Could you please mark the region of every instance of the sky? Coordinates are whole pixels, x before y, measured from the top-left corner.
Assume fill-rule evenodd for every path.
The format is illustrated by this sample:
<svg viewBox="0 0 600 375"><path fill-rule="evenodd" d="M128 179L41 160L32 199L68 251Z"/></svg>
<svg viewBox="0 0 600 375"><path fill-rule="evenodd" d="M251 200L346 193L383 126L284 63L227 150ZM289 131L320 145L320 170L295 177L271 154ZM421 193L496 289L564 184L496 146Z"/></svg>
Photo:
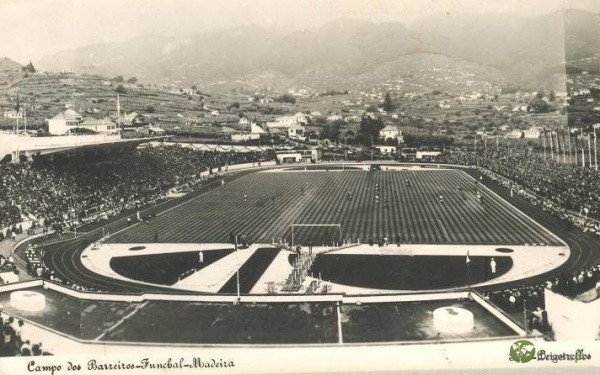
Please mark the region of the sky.
<svg viewBox="0 0 600 375"><path fill-rule="evenodd" d="M600 0L274 0L0 0L0 57L8 57L22 63L64 50L91 44L122 41L149 34L184 34L249 25L259 25L266 28L281 29L311 29L340 18L361 19L376 22L398 21L408 24L432 13L454 15L464 13L516 13L526 16L543 14L565 8L576 8L600 13Z"/></svg>

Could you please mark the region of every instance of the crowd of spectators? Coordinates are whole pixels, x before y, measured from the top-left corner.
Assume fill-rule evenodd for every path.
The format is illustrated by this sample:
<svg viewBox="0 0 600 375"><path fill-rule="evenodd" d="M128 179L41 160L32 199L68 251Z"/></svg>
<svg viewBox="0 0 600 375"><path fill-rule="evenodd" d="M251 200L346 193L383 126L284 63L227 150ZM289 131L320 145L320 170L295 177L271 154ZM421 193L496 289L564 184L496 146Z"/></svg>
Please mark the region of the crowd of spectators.
<svg viewBox="0 0 600 375"><path fill-rule="evenodd" d="M0 313L0 331L2 340L0 340L0 357L27 356L36 356L47 355L49 354L42 349L42 343L34 343L29 336L25 323L21 320L16 320L12 317Z"/></svg>
<svg viewBox="0 0 600 375"><path fill-rule="evenodd" d="M202 179L200 175L204 172L216 173L230 165L234 164L259 162L274 159L273 151L257 152L233 152L201 151L186 147L161 145L154 147L143 147L117 157L100 160L92 157L79 157L56 161L45 158L39 158L32 162L0 165L0 230L2 237L10 236L17 229L14 225L28 218L44 226L55 225L87 217L107 211L135 207L152 201L167 194L170 189L182 186L194 187Z"/></svg>
<svg viewBox="0 0 600 375"><path fill-rule="evenodd" d="M489 300L508 313L514 316L525 312L524 316L527 318L527 327L530 329L536 329L541 332L546 333L550 332L551 328L548 322L545 306L544 293L548 289L565 296L572 298L578 297L588 301L593 300L600 297L600 265L596 265L572 274L567 274L548 280L544 283L540 284L534 284L505 290L488 292L484 294Z"/></svg>
<svg viewBox="0 0 600 375"><path fill-rule="evenodd" d="M584 216L600 219L600 173L592 168L586 168L572 164L563 163L550 159L545 159L528 154L526 150L496 151L481 151L477 152L457 150L442 153L438 159L439 162L476 166L499 175L534 192L537 196L563 209L575 211Z"/></svg>

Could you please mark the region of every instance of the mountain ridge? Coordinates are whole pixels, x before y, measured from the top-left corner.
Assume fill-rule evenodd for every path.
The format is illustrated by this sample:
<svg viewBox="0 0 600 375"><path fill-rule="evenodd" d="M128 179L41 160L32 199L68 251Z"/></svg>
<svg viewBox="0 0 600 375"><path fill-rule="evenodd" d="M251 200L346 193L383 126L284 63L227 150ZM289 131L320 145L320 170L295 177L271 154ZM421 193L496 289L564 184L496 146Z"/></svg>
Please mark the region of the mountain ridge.
<svg viewBox="0 0 600 375"><path fill-rule="evenodd" d="M243 81L247 77L258 77L264 72L276 72L286 78L286 84L302 85L314 76L321 76L344 83L350 81L354 75L372 73L379 65L392 64L405 56L421 53L442 54L452 58L500 70L505 78L519 84L536 84L544 80L549 66L564 66L567 58L593 55L598 47L594 43L600 30L598 15L583 11L566 10L533 17L496 17L476 15L440 16L423 19L409 28L400 22L375 23L368 21L349 19L338 19L313 30L297 30L280 33L255 25L183 36L147 36L124 42L86 46L46 56L39 61L40 67L49 70L70 69L77 72L110 75L136 76L143 81L184 85L209 85L221 82Z"/></svg>

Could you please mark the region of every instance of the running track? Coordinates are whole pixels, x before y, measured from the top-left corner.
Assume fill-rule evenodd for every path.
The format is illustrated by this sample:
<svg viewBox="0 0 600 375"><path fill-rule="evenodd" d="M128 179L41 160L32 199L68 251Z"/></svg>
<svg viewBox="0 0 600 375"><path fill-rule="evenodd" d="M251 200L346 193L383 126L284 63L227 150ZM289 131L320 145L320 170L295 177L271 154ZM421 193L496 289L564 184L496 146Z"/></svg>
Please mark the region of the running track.
<svg viewBox="0 0 600 375"><path fill-rule="evenodd" d="M569 229L565 223L529 203L519 196L511 197L508 191L491 181L483 180L485 185L551 231L556 234L568 244L571 250L571 255L567 262L557 269L522 280L479 288L483 291L502 289L535 283L540 283L550 278L578 271L583 268L596 264L600 261L600 242L596 236L584 233L577 229ZM157 287L116 280L95 273L87 269L81 262L80 257L86 242L94 241L102 236L102 227L88 226L87 241L79 240L66 240L46 246L45 263L62 278L70 280L80 285L90 286L109 292L140 293L148 291L171 293L190 293L162 287ZM157 212L167 210L180 203L194 198L220 186L220 180L213 180L199 190L185 197L164 202L151 209ZM126 215L104 225L106 229L113 232L126 227ZM227 184L251 172L246 171L227 176ZM476 178L475 172L469 171ZM262 174L266 179L269 175Z"/></svg>

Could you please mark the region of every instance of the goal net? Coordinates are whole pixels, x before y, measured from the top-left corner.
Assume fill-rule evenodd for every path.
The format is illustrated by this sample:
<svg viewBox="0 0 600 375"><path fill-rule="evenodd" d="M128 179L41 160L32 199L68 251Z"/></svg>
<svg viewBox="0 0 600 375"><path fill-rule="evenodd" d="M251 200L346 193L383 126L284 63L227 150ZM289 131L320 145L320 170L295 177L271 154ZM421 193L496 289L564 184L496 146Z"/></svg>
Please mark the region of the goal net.
<svg viewBox="0 0 600 375"><path fill-rule="evenodd" d="M299 245L304 246L310 245L319 246L323 245L328 246L337 246L343 241L341 224L292 224L286 233L285 239L290 245L295 246Z"/></svg>

